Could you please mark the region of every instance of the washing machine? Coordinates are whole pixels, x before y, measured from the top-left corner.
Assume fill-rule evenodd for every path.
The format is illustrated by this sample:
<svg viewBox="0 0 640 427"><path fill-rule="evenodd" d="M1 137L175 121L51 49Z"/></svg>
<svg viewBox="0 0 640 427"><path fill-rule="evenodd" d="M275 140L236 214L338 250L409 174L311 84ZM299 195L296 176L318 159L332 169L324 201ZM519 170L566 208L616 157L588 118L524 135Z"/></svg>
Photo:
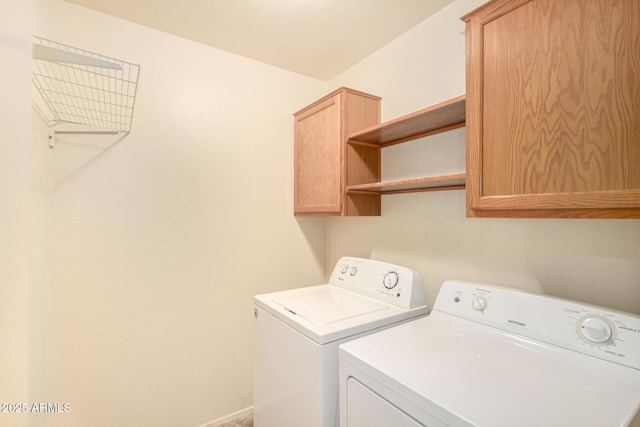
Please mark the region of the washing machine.
<svg viewBox="0 0 640 427"><path fill-rule="evenodd" d="M640 317L580 303L483 284L450 281L444 283L428 317L343 344L340 348L340 375L341 427L569 427L640 427Z"/></svg>
<svg viewBox="0 0 640 427"><path fill-rule="evenodd" d="M255 315L254 414L254 427L334 427L339 424L338 373L338 346L350 340L392 327L427 315L424 284L420 276L409 268L375 260L344 256L337 263L327 284L257 295L254 298Z"/></svg>

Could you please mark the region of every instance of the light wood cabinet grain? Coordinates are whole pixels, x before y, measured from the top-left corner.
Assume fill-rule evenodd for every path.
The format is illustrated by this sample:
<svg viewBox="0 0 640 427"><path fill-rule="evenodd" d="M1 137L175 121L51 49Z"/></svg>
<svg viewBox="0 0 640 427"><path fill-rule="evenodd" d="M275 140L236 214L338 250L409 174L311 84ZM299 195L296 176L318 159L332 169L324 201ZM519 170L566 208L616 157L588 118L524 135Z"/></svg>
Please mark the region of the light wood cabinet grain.
<svg viewBox="0 0 640 427"><path fill-rule="evenodd" d="M347 147L347 135L380 123L380 98L372 95L346 88L340 88L294 114L294 214L299 215L380 215L380 195L347 195L345 190L347 183L367 182L372 174L379 174L380 162L379 153L374 150L360 150Z"/></svg>
<svg viewBox="0 0 640 427"><path fill-rule="evenodd" d="M467 216L521 217L640 217L640 0L494 0L465 16L467 44L467 90L466 119L467 133Z"/></svg>

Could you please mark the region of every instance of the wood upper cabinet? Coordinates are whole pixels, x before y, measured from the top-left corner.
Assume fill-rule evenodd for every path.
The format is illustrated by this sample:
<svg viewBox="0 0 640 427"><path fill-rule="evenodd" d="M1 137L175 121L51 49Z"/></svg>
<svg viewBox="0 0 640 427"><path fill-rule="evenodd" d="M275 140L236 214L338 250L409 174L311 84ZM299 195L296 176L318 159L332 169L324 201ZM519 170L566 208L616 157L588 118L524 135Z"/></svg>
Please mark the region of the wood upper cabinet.
<svg viewBox="0 0 640 427"><path fill-rule="evenodd" d="M345 189L348 181L369 180L371 172L379 175L380 162L379 150L359 150L346 146L347 135L380 123L380 98L375 96L345 88L340 88L294 114L294 214L299 215L380 215L380 195L363 195L347 196ZM347 177L347 163L350 173ZM359 167L360 162L367 166Z"/></svg>
<svg viewBox="0 0 640 427"><path fill-rule="evenodd" d="M467 57L466 133L467 137L467 216L499 217L640 217L640 0L494 0L461 18L466 21Z"/></svg>

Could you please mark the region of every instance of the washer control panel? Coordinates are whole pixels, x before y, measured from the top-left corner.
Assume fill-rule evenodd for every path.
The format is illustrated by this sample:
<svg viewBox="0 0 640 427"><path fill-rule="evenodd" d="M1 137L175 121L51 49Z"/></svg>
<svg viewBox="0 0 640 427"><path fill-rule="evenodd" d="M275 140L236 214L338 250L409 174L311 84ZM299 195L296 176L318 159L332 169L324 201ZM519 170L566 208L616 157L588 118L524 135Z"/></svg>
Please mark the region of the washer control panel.
<svg viewBox="0 0 640 427"><path fill-rule="evenodd" d="M434 305L434 311L440 311L547 343L552 344L631 367L640 369L640 316L548 296L533 294L513 289L478 283L454 281L448 281L443 284Z"/></svg>
<svg viewBox="0 0 640 427"><path fill-rule="evenodd" d="M424 284L419 274L409 268L397 265L369 259L350 257L343 257L337 262L330 279L330 284L360 293L382 301L406 308L413 308L426 305Z"/></svg>

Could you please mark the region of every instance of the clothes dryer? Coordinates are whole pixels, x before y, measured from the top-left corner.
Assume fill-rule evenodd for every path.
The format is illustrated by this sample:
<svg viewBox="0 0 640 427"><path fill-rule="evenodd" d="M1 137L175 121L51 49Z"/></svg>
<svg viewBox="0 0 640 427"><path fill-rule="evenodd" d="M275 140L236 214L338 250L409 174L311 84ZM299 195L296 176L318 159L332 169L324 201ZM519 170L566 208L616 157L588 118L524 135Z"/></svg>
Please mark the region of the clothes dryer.
<svg viewBox="0 0 640 427"><path fill-rule="evenodd" d="M640 427L640 317L586 304L482 284L450 281L443 284L430 316L343 344L340 348L340 375L341 427L569 427Z"/></svg>

